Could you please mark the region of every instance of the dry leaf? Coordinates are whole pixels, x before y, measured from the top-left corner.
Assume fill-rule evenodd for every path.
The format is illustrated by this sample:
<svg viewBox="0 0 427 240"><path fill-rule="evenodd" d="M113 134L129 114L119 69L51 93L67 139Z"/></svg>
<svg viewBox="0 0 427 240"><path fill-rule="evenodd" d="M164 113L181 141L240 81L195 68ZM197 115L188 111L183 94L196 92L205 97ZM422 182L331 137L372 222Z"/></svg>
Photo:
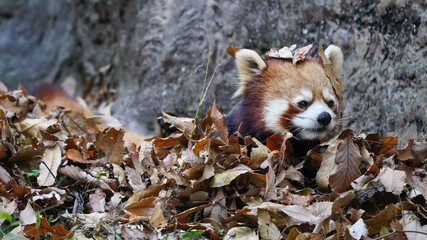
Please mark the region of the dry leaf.
<svg viewBox="0 0 427 240"><path fill-rule="evenodd" d="M41 139L43 139L43 135L39 132L45 130L49 127L57 123L56 122L55 120L37 119L25 119L22 121L14 124L14 125L19 131L23 133L28 137L35 137Z"/></svg>
<svg viewBox="0 0 427 240"><path fill-rule="evenodd" d="M349 191L342 193L339 197L334 200L332 207L332 212L335 212L340 208L344 206L349 203L349 202L355 198L356 198L356 193L355 195L354 191Z"/></svg>
<svg viewBox="0 0 427 240"><path fill-rule="evenodd" d="M214 188L217 187L221 187L227 185L229 185L234 179L243 174L247 172L252 172L252 169L245 165L241 164L239 164L239 165L232 169L230 169L224 172L215 174L212 180L211 181L210 186Z"/></svg>
<svg viewBox="0 0 427 240"><path fill-rule="evenodd" d="M37 238L44 234L49 233L52 237L55 240L71 238L74 236L73 232L67 230L62 227L59 223L55 225L52 227L50 227L47 220L43 218L40 218L40 226L37 228L35 223L28 225L23 225L23 232L24 232L26 236L30 237Z"/></svg>
<svg viewBox="0 0 427 240"><path fill-rule="evenodd" d="M267 54L266 52L266 56L273 58L279 58L288 59L292 59L293 57L291 50L287 47L286 46L278 50L276 49L271 49Z"/></svg>
<svg viewBox="0 0 427 240"><path fill-rule="evenodd" d="M30 202L27 202L26 208L20 212L20 220L22 225L29 225L37 222L37 218L36 214L31 205Z"/></svg>
<svg viewBox="0 0 427 240"><path fill-rule="evenodd" d="M228 130L225 119L221 112L218 109L216 105L215 100L213 104L213 105L209 111L208 111L207 115L212 119L213 123L214 130L219 134L221 140L228 144Z"/></svg>
<svg viewBox="0 0 427 240"><path fill-rule="evenodd" d="M368 231L364 222L363 219L359 219L358 221L351 226L347 226L348 229L351 236L355 239L359 240L363 237L367 237L368 235Z"/></svg>
<svg viewBox="0 0 427 240"><path fill-rule="evenodd" d="M412 146L414 142L414 139L409 139L408 144L403 149L397 150L397 155L398 159L403 161L407 160L412 159L414 158L412 154Z"/></svg>
<svg viewBox="0 0 427 240"><path fill-rule="evenodd" d="M127 185L125 173L123 169L118 165L113 163L112 165L113 167L113 171L114 175L118 180L120 186L122 187L126 187Z"/></svg>
<svg viewBox="0 0 427 240"><path fill-rule="evenodd" d="M176 219L181 219L185 218L189 215L193 213L197 212L208 207L212 206L212 204L210 203L208 204L206 204L191 208L187 209L187 210L180 213L176 215L175 216Z"/></svg>
<svg viewBox="0 0 427 240"><path fill-rule="evenodd" d="M106 195L101 189L97 188L94 193L90 194L89 197L89 202L93 211L98 212L104 212L105 210L106 199Z"/></svg>
<svg viewBox="0 0 427 240"><path fill-rule="evenodd" d="M259 209L257 213L259 229L260 234L262 239L280 239L282 238L281 233L277 226L273 223L269 213L267 210Z"/></svg>
<svg viewBox="0 0 427 240"><path fill-rule="evenodd" d="M73 111L68 111L70 112L64 112L61 116L61 120L66 131L72 135L81 136L85 136L89 134L95 134L99 132L99 128L97 127L95 122L91 119L88 119L81 114L77 112Z"/></svg>
<svg viewBox="0 0 427 240"><path fill-rule="evenodd" d="M339 76L335 76L333 71L333 67L331 62L325 55L323 51L322 45L320 42L319 46L318 53L321 58L322 59L325 72L331 83L337 96L338 96L340 102L341 104L343 100L342 85L341 80L337 78Z"/></svg>
<svg viewBox="0 0 427 240"><path fill-rule="evenodd" d="M178 117L172 116L162 111L162 115L163 119L166 123L168 123L177 128L183 132L188 133L188 134L191 133L194 123L194 119L188 118Z"/></svg>
<svg viewBox="0 0 427 240"><path fill-rule="evenodd" d="M252 147L252 153L251 151L250 161L248 165L251 169L256 169L265 161L266 161L269 156L270 152L271 152L269 148L260 142L255 138L251 138L256 144L257 147Z"/></svg>
<svg viewBox="0 0 427 240"><path fill-rule="evenodd" d="M259 239L259 238L255 230L248 227L235 227L228 230L228 231L224 237L224 240L255 240Z"/></svg>
<svg viewBox="0 0 427 240"><path fill-rule="evenodd" d="M269 169L266 175L265 190L264 196L264 201L269 201L277 197L277 189L275 185L275 173L273 167L273 158L274 152L272 152L268 158L267 162L268 160Z"/></svg>
<svg viewBox="0 0 427 240"><path fill-rule="evenodd" d="M95 147L98 152L102 151L105 153L106 159L108 163L120 165L122 163L125 150L124 147L124 142L123 138L124 134L124 130L122 129L118 130L114 128L109 128L98 134L95 144Z"/></svg>
<svg viewBox="0 0 427 240"><path fill-rule="evenodd" d="M294 53L293 54L293 59L292 61L295 66L298 61L304 61L306 57L310 52L314 46L315 45L311 44L304 47L296 49Z"/></svg>
<svg viewBox="0 0 427 240"><path fill-rule="evenodd" d="M196 142L194 146L193 147L194 154L199 155L200 151L203 149L204 149L210 138L210 136L207 136L202 139Z"/></svg>
<svg viewBox="0 0 427 240"><path fill-rule="evenodd" d="M61 162L61 150L58 144L57 143L54 147L50 148L46 148L44 153L43 156L42 161L40 164L40 174L38 178L37 176L37 182L39 186L50 186L54 184L56 179L57 172Z"/></svg>
<svg viewBox="0 0 427 240"><path fill-rule="evenodd" d="M396 195L400 195L401 194L406 184L405 179L406 179L406 175L404 171L396 170L392 170L391 168L386 167L380 171L384 172L381 176L379 180L384 186L387 192L391 192Z"/></svg>
<svg viewBox="0 0 427 240"><path fill-rule="evenodd" d="M322 234L316 233L302 233L297 236L295 240L324 240L324 238Z"/></svg>
<svg viewBox="0 0 427 240"><path fill-rule="evenodd" d="M337 164L336 165L335 160L337 153L337 151L339 144L343 141L339 140L334 140L328 147L324 153L320 156L322 160L321 165L317 173L316 178L316 182L321 190L324 191L328 190L329 182L329 178L330 176L332 171L336 168Z"/></svg>
<svg viewBox="0 0 427 240"><path fill-rule="evenodd" d="M164 223L165 221L165 220L162 209L158 204L155 204L154 209L154 211L149 221L152 226L157 227Z"/></svg>
<svg viewBox="0 0 427 240"><path fill-rule="evenodd" d="M393 219L395 219L398 214L400 214L401 210L399 207L394 204L389 204L384 209L373 218L365 222L370 234L374 234L378 233L383 226L389 227L389 226Z"/></svg>
<svg viewBox="0 0 427 240"><path fill-rule="evenodd" d="M132 203L126 206L124 209L132 214L145 217L151 217L153 214L155 210L155 207L157 198L156 197L152 197L150 198L142 199L141 201Z"/></svg>
<svg viewBox="0 0 427 240"><path fill-rule="evenodd" d="M79 150L75 149L69 149L65 154L67 158L76 162L85 163L90 163L94 161L90 160L84 159L83 155L82 154Z"/></svg>
<svg viewBox="0 0 427 240"><path fill-rule="evenodd" d="M334 169L331 174L329 178L330 186L332 190L338 192L342 192L349 187L350 187L353 180L357 179L361 174L358 168L363 158L353 142L352 138L353 137L349 136L340 143L338 147L336 156L335 161L338 165Z"/></svg>
<svg viewBox="0 0 427 240"><path fill-rule="evenodd" d="M125 177L126 175L129 183L129 184L135 192L143 190L146 186L143 182L141 177L138 171L133 168L127 167L126 165L124 172L125 170Z"/></svg>
<svg viewBox="0 0 427 240"><path fill-rule="evenodd" d="M381 154L385 154L389 151L394 149L397 145L398 137L396 136L394 137L384 137L382 138L383 146L379 153Z"/></svg>
<svg viewBox="0 0 427 240"><path fill-rule="evenodd" d="M0 200L0 212L6 213L10 215L12 215L15 211L17 207L17 203L14 201L10 201L7 199L3 197L1 197ZM0 218L0 226L6 219L4 218ZM29 207L27 203L27 208ZM25 211L25 210L21 212L21 213Z"/></svg>

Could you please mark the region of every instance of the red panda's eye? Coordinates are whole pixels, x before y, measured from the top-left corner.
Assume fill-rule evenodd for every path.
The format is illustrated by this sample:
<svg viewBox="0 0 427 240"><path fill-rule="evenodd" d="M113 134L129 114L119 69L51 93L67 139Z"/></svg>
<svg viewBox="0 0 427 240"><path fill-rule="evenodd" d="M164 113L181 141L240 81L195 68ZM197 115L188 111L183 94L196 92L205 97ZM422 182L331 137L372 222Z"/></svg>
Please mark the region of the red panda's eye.
<svg viewBox="0 0 427 240"><path fill-rule="evenodd" d="M335 105L334 101L330 100L331 101L327 101L329 102L327 103L330 108L333 108Z"/></svg>
<svg viewBox="0 0 427 240"><path fill-rule="evenodd" d="M309 103L306 101L304 100L297 103L297 104L299 108L303 109L307 108Z"/></svg>

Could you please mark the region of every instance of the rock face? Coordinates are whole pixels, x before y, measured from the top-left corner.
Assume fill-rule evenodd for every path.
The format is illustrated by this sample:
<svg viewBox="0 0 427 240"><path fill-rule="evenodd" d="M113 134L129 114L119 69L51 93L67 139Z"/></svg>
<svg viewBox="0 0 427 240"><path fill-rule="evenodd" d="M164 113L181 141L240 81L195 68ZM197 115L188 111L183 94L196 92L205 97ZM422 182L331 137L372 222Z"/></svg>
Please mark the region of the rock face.
<svg viewBox="0 0 427 240"><path fill-rule="evenodd" d="M334 43L342 48L345 56L344 89L344 116L343 123L345 127L390 135L399 134L402 141L410 137L427 138L427 61L426 4L424 0L406 1L402 0L360 1L347 0L269 1L164 0L114 1L85 0L81 1L51 1L47 0L31 1L4 0L0 5L0 79L13 89L19 82L26 83L45 80L59 82L70 76L74 77L83 87L87 78L94 75L100 67L111 63L112 68L105 76L108 84L118 89L119 96L113 107L113 114L132 129L146 133L152 132L155 112L161 109L180 115L194 116L203 84L210 43L211 53L207 80L216 72L202 108L203 113L215 99L228 113L239 99L229 101L238 80L233 59L224 50L230 45L253 49L262 53L274 47L296 44L301 47L309 43L323 41L324 45Z"/></svg>

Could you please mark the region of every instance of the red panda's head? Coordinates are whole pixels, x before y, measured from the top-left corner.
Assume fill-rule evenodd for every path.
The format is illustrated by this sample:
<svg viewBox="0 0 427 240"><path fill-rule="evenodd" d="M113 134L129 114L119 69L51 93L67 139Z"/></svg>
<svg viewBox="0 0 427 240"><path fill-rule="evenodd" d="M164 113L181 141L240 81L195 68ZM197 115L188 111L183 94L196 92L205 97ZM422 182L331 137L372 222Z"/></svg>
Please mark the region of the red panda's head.
<svg viewBox="0 0 427 240"><path fill-rule="evenodd" d="M250 102L247 106L255 109L252 118L259 122L255 127L263 125L263 131L274 133L289 131L293 133L295 138L303 140L324 140L331 136L337 126L337 119L340 113L341 103L331 83L330 79L326 73L321 59L306 57L304 60L292 63L292 59L268 57L263 59L254 50L242 49L234 53L240 77L240 86L234 96L243 95ZM341 71L343 63L343 57L341 49L331 44L324 53L332 64L332 73L336 79L341 80Z"/></svg>

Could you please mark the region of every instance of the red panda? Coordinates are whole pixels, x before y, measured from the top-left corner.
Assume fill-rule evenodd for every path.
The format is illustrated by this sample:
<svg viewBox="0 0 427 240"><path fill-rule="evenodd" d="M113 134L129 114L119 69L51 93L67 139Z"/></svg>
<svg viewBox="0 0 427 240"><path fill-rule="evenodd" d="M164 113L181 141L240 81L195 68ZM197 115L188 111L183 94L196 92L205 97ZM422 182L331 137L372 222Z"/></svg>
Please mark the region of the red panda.
<svg viewBox="0 0 427 240"><path fill-rule="evenodd" d="M312 147L322 141L332 137L337 127L337 119L340 113L341 103L325 71L322 60L307 56L304 60L296 62L289 58L270 57L274 54L267 54L263 59L255 51L247 49L239 49L234 55L240 78L240 86L234 96L242 95L243 99L235 109L226 119L230 134L239 131L243 136L247 135L257 138L260 142L265 142L266 138L277 133L291 132L293 136L291 141L297 151L296 155L304 155ZM324 52L325 56L331 61L333 73L336 79L341 80L341 71L343 63L343 55L341 49L334 45L330 45Z"/></svg>

